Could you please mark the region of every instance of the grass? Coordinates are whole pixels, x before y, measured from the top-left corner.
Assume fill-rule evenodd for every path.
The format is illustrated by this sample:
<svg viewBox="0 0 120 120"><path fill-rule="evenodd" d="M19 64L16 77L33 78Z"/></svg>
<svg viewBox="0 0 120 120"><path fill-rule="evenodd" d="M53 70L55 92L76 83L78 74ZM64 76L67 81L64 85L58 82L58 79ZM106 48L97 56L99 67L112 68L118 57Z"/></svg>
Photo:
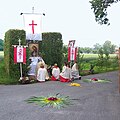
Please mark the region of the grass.
<svg viewBox="0 0 120 120"><path fill-rule="evenodd" d="M98 54L84 54L84 58L98 58ZM114 54L110 54L110 58L116 57L118 55Z"/></svg>
<svg viewBox="0 0 120 120"><path fill-rule="evenodd" d="M18 84L18 80L17 79L9 78L7 74L6 73L4 65L5 67L4 63L4 60L2 60L4 59L0 60L0 84L8 85L11 84Z"/></svg>

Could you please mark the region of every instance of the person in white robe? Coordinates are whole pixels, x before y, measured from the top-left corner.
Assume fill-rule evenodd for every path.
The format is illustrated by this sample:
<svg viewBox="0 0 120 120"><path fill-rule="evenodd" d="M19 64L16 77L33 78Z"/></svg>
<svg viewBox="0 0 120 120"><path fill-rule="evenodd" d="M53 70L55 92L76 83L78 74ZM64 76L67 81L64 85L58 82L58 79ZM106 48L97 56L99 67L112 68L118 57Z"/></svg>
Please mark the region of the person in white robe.
<svg viewBox="0 0 120 120"><path fill-rule="evenodd" d="M61 73L60 74L60 81L63 82L70 82L72 79L71 69L68 63L64 63L64 65Z"/></svg>
<svg viewBox="0 0 120 120"><path fill-rule="evenodd" d="M39 61L38 62L36 66L36 76L39 68L40 68L41 64L45 65L44 66L45 69L46 67L46 71L47 69L47 65L45 63L43 59ZM46 76L46 80L49 80L48 70Z"/></svg>
<svg viewBox="0 0 120 120"><path fill-rule="evenodd" d="M79 71L77 62L75 61L73 66L72 67L72 75L73 79L81 79L81 76L79 75Z"/></svg>
<svg viewBox="0 0 120 120"><path fill-rule="evenodd" d="M55 81L59 79L60 72L60 68L58 67L56 63L55 63L52 69L52 73L51 80Z"/></svg>
<svg viewBox="0 0 120 120"><path fill-rule="evenodd" d="M45 82L47 75L47 69L45 68L43 62L42 64L41 62L40 67L37 72L37 80L40 82Z"/></svg>

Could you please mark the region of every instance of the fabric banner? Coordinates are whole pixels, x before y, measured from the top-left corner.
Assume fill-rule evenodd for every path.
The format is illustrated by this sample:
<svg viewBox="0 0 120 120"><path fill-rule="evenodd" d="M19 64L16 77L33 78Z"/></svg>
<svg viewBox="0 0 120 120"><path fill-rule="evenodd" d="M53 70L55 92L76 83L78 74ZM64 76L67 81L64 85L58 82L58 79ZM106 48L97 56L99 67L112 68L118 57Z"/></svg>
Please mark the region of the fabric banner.
<svg viewBox="0 0 120 120"><path fill-rule="evenodd" d="M75 61L77 57L77 46L76 48L74 47L75 41L76 40L71 40L70 42L69 40L68 49L68 62L73 61Z"/></svg>
<svg viewBox="0 0 120 120"><path fill-rule="evenodd" d="M76 60L77 52L77 48L73 47L70 47L69 50L69 59L70 57L69 61L75 61Z"/></svg>
<svg viewBox="0 0 120 120"><path fill-rule="evenodd" d="M38 41L42 40L42 36L41 25L42 16L38 14L24 14L24 22L26 34L26 40L38 40Z"/></svg>
<svg viewBox="0 0 120 120"><path fill-rule="evenodd" d="M14 61L15 65L17 63L22 63L26 64L26 47L23 48L22 46L18 46L16 47L15 45L14 50Z"/></svg>
<svg viewBox="0 0 120 120"><path fill-rule="evenodd" d="M18 47L14 46L14 63L17 64L17 48Z"/></svg>

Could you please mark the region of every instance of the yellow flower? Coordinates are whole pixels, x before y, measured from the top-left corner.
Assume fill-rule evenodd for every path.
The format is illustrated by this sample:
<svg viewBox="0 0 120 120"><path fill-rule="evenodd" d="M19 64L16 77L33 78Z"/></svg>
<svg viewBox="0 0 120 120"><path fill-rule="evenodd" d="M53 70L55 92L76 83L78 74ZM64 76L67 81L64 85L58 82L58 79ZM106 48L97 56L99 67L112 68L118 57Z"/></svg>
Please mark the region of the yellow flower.
<svg viewBox="0 0 120 120"><path fill-rule="evenodd" d="M70 86L75 86L79 87L82 86L78 83L71 83Z"/></svg>

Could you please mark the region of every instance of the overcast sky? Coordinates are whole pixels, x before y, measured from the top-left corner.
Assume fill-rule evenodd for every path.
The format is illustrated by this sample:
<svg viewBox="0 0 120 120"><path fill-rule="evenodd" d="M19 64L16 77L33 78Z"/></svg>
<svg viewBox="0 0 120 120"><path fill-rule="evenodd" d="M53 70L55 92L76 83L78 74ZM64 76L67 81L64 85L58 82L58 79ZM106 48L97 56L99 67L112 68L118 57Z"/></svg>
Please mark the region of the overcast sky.
<svg viewBox="0 0 120 120"><path fill-rule="evenodd" d="M21 12L26 13L31 13L32 11L32 7L34 7L34 12L40 13L44 13L47 15L42 17L42 32L60 32L62 35L63 40L64 44L68 44L69 40L76 40L75 46L86 47L92 47L97 43L101 44L102 45L106 40L110 40L114 45L120 46L120 3L115 4L111 6L108 10L109 17L111 25L109 26L102 25L102 26L95 22L95 20L93 12L90 5L89 0L1 0L0 7L0 12L1 16L0 19L0 38L4 40L4 33L10 29L24 29L23 16L20 15Z"/></svg>

